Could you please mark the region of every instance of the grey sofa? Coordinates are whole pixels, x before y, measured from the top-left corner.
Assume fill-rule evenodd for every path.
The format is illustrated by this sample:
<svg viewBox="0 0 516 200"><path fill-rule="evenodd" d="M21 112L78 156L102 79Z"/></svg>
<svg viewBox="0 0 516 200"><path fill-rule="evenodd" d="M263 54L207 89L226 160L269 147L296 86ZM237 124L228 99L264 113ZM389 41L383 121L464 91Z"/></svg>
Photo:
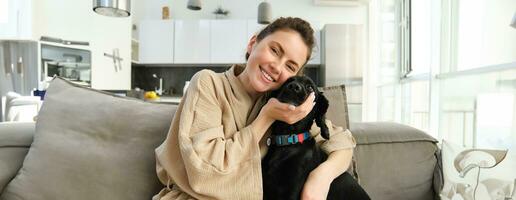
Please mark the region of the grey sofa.
<svg viewBox="0 0 516 200"><path fill-rule="evenodd" d="M38 114L37 123L0 123L0 200L46 200L63 199L86 200L133 200L149 199L164 187L157 179L154 151L164 140L177 107L175 105L143 102L132 98L121 97L108 93L78 86L62 79L57 78L52 81L47 91L43 105ZM401 124L381 122L350 124L350 129L358 144L354 152L354 162L350 170L373 199L384 200L430 200L437 199L442 180L439 153L436 140L423 132ZM329 119L336 122L344 115L328 115Z"/></svg>
<svg viewBox="0 0 516 200"><path fill-rule="evenodd" d="M421 131L401 124L382 122L373 122L371 123L357 123L351 124L351 130L358 143L354 156L355 162L354 170L358 176L360 182L373 199L380 200L423 200L438 199L438 193L442 180L440 169L439 149L436 144L436 140ZM0 123L0 194L17 174L32 143L35 127L35 123ZM157 184L153 189L156 193L160 188ZM95 199L109 199L104 197L95 196ZM140 162L155 162L151 158L150 160ZM45 169L41 169L39 173L45 173Z"/></svg>

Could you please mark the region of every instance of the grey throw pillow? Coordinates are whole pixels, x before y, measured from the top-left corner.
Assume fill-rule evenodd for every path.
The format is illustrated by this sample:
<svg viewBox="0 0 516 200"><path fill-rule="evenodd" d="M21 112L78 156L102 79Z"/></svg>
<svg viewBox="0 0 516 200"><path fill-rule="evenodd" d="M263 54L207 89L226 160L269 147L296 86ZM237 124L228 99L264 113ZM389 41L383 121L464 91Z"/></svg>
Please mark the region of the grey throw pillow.
<svg viewBox="0 0 516 200"><path fill-rule="evenodd" d="M318 89L323 92L324 96L329 100L329 106L326 115L325 114L326 119L330 120L332 123L345 129L349 129L349 121L347 101L345 85L337 85L333 86L322 87ZM357 165L355 160L355 156L353 156L352 161L347 171L349 173L360 183L360 178L357 171Z"/></svg>
<svg viewBox="0 0 516 200"><path fill-rule="evenodd" d="M348 109L345 85L340 85L336 86L332 86L324 87L320 88L324 95L329 101L329 106L328 110L326 114L326 118L330 120L334 124L342 127L345 129L349 129L349 122Z"/></svg>
<svg viewBox="0 0 516 200"><path fill-rule="evenodd" d="M62 199L89 200L93 199L120 200L134 199L136 200L149 199L161 189L155 171L155 159L154 150L165 138L172 120L176 107L172 105L147 103L139 100L115 96L110 94L74 85L57 77L52 81L48 90L36 124L36 131L33 142L20 170L17 175L8 185L0 198L8 200L25 199L35 200Z"/></svg>

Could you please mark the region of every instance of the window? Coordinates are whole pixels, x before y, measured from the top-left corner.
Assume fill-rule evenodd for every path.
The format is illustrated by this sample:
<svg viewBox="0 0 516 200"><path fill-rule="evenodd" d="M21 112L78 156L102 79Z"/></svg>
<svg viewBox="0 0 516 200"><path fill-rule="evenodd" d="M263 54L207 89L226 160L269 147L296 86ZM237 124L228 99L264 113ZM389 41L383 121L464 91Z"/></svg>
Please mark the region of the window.
<svg viewBox="0 0 516 200"><path fill-rule="evenodd" d="M378 63L375 67L377 108L376 121L393 121L406 124L426 131L438 139L445 139L464 146L487 148L508 148L516 149L516 44L516 29L509 26L516 4L515 0L447 0L425 1L397 0L384 1L376 0L380 18L376 27L381 30L377 45L379 46Z"/></svg>
<svg viewBox="0 0 516 200"><path fill-rule="evenodd" d="M465 146L488 148L511 148L516 149L516 103L515 99L516 91L516 68L512 69L496 71L486 73L441 77L436 82L440 84L439 101L440 107L438 113L440 121L439 124L439 132L440 138L446 139Z"/></svg>
<svg viewBox="0 0 516 200"><path fill-rule="evenodd" d="M511 63L516 61L516 30L509 25L516 8L516 1L512 0L452 0L456 1L451 5L451 9L455 14L451 16L453 21L457 21L457 24L452 24L454 27L450 33L456 35L457 40L452 41L452 45L457 46L454 48L456 57L452 58L452 65L450 71L460 71L489 66L506 63Z"/></svg>
<svg viewBox="0 0 516 200"><path fill-rule="evenodd" d="M432 1L425 0L425 1L416 0L411 2L410 9L410 47L411 73L408 75L416 75L420 74L429 73L431 67L432 44L432 34L431 36L432 31L431 27L432 23Z"/></svg>

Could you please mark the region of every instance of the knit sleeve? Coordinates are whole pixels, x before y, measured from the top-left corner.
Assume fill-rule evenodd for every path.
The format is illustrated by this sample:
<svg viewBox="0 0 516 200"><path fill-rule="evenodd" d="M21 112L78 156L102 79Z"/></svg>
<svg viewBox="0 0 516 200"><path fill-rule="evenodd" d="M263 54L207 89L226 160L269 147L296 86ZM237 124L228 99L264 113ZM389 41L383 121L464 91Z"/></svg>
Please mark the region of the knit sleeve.
<svg viewBox="0 0 516 200"><path fill-rule="evenodd" d="M356 142L349 129L343 129L342 127L333 125L330 120L326 120L325 122L328 127L330 134L329 140L324 139L320 134L320 129L315 123L313 124L310 132L315 138L317 142L320 146L326 153L330 153L337 150L353 148L356 146Z"/></svg>
<svg viewBox="0 0 516 200"><path fill-rule="evenodd" d="M223 112L233 112L231 107L221 103L224 93L223 88L218 77L215 77L213 72L207 71L201 71L193 77L185 98L184 109L181 118L178 136L181 153L187 170L191 170L188 176L199 175L213 176L213 174L222 174L233 173L241 169L243 163L251 161L253 159L260 158L258 142L255 140L253 132L249 126L245 127L234 133L226 133L225 126L234 126L234 124L223 124Z"/></svg>

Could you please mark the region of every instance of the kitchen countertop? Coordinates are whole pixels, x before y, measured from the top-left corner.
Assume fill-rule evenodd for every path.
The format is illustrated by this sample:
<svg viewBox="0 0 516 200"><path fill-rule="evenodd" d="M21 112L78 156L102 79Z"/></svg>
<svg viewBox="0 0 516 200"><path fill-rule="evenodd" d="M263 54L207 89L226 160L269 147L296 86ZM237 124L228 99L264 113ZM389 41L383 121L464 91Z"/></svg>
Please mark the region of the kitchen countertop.
<svg viewBox="0 0 516 200"><path fill-rule="evenodd" d="M180 102L182 98L182 96L160 96L160 98L155 100L145 100L151 102L168 103L178 105Z"/></svg>

